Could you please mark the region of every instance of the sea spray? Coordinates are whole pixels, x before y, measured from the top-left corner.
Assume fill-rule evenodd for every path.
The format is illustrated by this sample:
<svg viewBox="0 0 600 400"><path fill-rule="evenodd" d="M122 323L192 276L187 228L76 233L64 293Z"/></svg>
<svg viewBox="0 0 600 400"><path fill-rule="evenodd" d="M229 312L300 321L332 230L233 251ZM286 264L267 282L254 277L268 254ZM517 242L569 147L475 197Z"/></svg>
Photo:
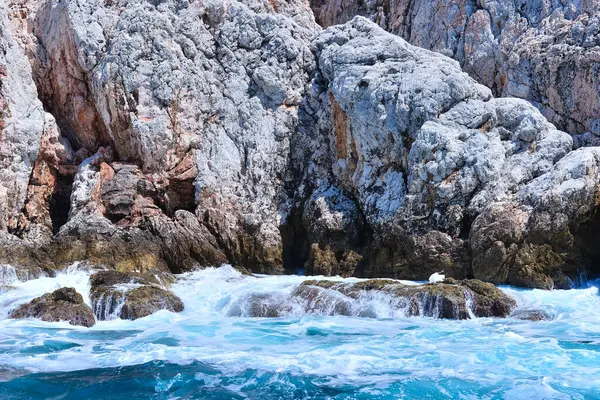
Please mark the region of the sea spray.
<svg viewBox="0 0 600 400"><path fill-rule="evenodd" d="M227 315L234 304L242 304L254 293L278 300L289 295L307 278L295 276L245 276L228 266L186 273L171 288L185 302L185 310L179 314L163 311L135 321L120 320L100 321L92 328L80 328L61 323L45 323L34 320L0 320L0 371L9 371L0 375L0 398L32 398L38 393L58 395L69 389L72 397L85 397L85 393L119 398L125 391L136 396L250 398L415 398L426 396L433 398L526 398L518 393L547 393L549 398L595 398L600 391L600 297L596 288L561 291L502 289L517 299L520 308L551 310L552 320L535 322L514 319L478 318L460 321L407 317L390 313L389 308L400 309L385 297L371 296L366 292L356 299L356 309L366 310L378 318L291 312L280 318L252 318ZM15 288L29 299L58 285L77 286L84 292L88 274L84 270L17 284ZM357 283L361 279L321 278L346 283ZM8 292L0 295L0 304L13 295ZM17 378L34 371L41 374Z"/></svg>

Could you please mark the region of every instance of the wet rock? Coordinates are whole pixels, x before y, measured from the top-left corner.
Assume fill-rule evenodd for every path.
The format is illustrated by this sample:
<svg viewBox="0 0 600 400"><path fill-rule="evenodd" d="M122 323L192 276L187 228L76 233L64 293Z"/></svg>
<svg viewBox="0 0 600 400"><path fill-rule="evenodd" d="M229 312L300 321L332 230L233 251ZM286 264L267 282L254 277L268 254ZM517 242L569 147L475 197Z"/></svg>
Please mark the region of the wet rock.
<svg viewBox="0 0 600 400"><path fill-rule="evenodd" d="M20 319L25 318L36 318L48 322L68 321L72 325L78 325L88 327L94 326L95 322L94 315L90 307L85 304L81 295L73 288L62 288L53 292L34 299L30 302L21 306L14 310L9 315L10 318Z"/></svg>
<svg viewBox="0 0 600 400"><path fill-rule="evenodd" d="M157 276L157 275L107 270L97 272L90 277L90 295L94 312L98 320L106 320L118 318L135 320L152 314L162 309L174 312L183 312L184 306L180 299L165 288L171 283L168 276Z"/></svg>
<svg viewBox="0 0 600 400"><path fill-rule="evenodd" d="M248 317L271 318L276 318L288 315L292 309L288 299L271 294L257 293L251 293L241 299L228 310L227 315L229 316Z"/></svg>
<svg viewBox="0 0 600 400"><path fill-rule="evenodd" d="M552 320L553 318L549 313L543 310L529 309L518 309L510 315L510 317L521 320L532 321L543 321Z"/></svg>
<svg viewBox="0 0 600 400"><path fill-rule="evenodd" d="M2 294L6 293L15 289L15 287L14 286L4 285L0 285L0 294Z"/></svg>
<svg viewBox="0 0 600 400"><path fill-rule="evenodd" d="M449 280L443 282L461 286L469 289L472 293L472 297L470 306L475 315L481 317L506 317L516 307L516 301L492 284L475 279L466 279L461 281Z"/></svg>
<svg viewBox="0 0 600 400"><path fill-rule="evenodd" d="M150 315L160 310L166 310L174 312L181 312L185 309L181 300L171 292L154 286L141 286L125 293L125 301L122 307L120 318L133 320Z"/></svg>
<svg viewBox="0 0 600 400"><path fill-rule="evenodd" d="M298 298L305 301L304 308L304 312L310 314L332 316L336 315L353 316L352 300L335 291L325 290L335 286L328 283L319 283L328 281L320 281L312 286L306 282L296 288L292 294L292 298Z"/></svg>
<svg viewBox="0 0 600 400"><path fill-rule="evenodd" d="M406 285L394 280L369 280L356 283L342 283L330 281L317 281L311 280L303 282L293 294L309 301L310 307L319 307L321 301L329 302L334 305L331 315L352 315L349 299L359 300L374 293L379 293L389 296L390 304L402 310L406 316L421 316L450 319L466 319L474 317L507 317L516 306L516 302L493 285L476 280L465 280L459 281L451 279L447 280L443 283L419 285ZM332 290L346 296L346 300L339 298L332 302L330 300Z"/></svg>
<svg viewBox="0 0 600 400"><path fill-rule="evenodd" d="M21 282L39 278L44 276L48 276L48 273L39 268L28 266L24 267L20 266L16 266L4 264L0 264L0 285L9 285L17 282Z"/></svg>

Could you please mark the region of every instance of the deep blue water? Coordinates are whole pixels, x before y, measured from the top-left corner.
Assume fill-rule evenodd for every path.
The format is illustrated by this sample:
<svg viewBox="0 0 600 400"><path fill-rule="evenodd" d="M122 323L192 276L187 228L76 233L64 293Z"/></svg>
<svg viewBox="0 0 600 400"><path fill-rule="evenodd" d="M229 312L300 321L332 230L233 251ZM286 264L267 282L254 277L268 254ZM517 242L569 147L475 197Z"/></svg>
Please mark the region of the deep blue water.
<svg viewBox="0 0 600 400"><path fill-rule="evenodd" d="M503 289L516 298L521 309L543 309L552 316L553 320L533 322L512 318L453 321L407 317L385 296L373 296L356 303L357 315L371 315L377 318L330 316L322 309L309 313L298 305L291 306L285 317L272 319L247 317L247 306L257 294L273 302L289 302L289 294L303 278L294 276L272 277L243 277L229 267L194 272L182 278L172 289L184 300L187 309L181 314L163 312L135 321L116 320L100 322L92 328L73 327L65 323L46 323L35 320L8 320L5 315L13 307L60 286L74 286L82 293L87 293L87 271L71 270L57 277L14 283L16 289L0 294L0 399L129 399L144 398L167 399L399 399L600 399L600 297L596 287L566 291L551 291Z"/></svg>

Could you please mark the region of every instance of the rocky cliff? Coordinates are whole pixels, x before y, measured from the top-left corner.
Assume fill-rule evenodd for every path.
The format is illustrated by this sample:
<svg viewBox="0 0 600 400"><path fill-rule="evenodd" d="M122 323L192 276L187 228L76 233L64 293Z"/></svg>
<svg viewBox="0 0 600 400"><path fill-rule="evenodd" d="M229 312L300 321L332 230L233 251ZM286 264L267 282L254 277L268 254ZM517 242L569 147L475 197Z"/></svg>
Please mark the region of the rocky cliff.
<svg viewBox="0 0 600 400"><path fill-rule="evenodd" d="M422 279L439 269L458 279L473 277L492 282L545 288L568 286L568 277L586 269L592 271L595 258L596 220L599 151L595 148L574 149L572 136L555 128L531 103L521 99L492 97L500 86L485 87L461 70L459 63L443 55L414 46L361 17L321 32L308 5L300 0L189 1L18 0L2 6L0 45L0 150L0 262L42 273L82 260L121 271L161 274L228 262L255 272L280 273L305 266L307 273ZM581 121L570 133L594 127Z"/></svg>
<svg viewBox="0 0 600 400"><path fill-rule="evenodd" d="M472 276L494 282L538 287L569 286L564 272L573 273L595 257L593 246L588 247L588 225L592 224L597 200L599 151L595 148L582 148L572 152L572 137L549 124L535 107L523 100L511 98L494 99L488 88L478 84L459 68L458 63L440 54L413 46L363 18L357 17L347 24L326 29L315 41L318 67L306 113L310 117L302 128L305 142L300 148L309 150L303 154L305 184L299 187L298 198L306 198L303 217L309 243L309 269L316 273L333 273L425 279L434 272L442 270L454 277Z"/></svg>
<svg viewBox="0 0 600 400"><path fill-rule="evenodd" d="M523 98L533 103L554 124L572 134L586 133L579 141L598 143L597 137L600 133L600 33L600 3L593 0L572 1L552 0L480 0L476 1L458 0L379 0L363 2L352 0L313 0L311 4L318 20L324 27L347 22L357 14L371 19L387 30L402 37L414 45L439 52L459 61L463 69L480 83L490 88L496 96Z"/></svg>
<svg viewBox="0 0 600 400"><path fill-rule="evenodd" d="M307 5L300 2L212 2L208 3L86 0L77 2L48 1L15 3L11 13L14 23L13 35L20 39L33 67L33 77L44 107L55 116L58 125L50 133L55 136L39 150L30 147L22 174L15 179L21 187L10 209L15 222L10 231L37 244L44 241L38 234L55 235L47 249L52 259L61 264L86 257L131 268L168 267L175 272L191 268L195 263L210 264L229 261L265 272L282 272L281 205L285 203L289 146L298 118L298 108L315 64L309 45L318 28ZM30 89L28 93L40 114L38 120L45 119L40 101L36 97L29 66L21 54L21 67L13 65ZM43 123L27 134L39 142ZM40 187L53 188L39 196ZM24 194L29 180L29 195Z"/></svg>

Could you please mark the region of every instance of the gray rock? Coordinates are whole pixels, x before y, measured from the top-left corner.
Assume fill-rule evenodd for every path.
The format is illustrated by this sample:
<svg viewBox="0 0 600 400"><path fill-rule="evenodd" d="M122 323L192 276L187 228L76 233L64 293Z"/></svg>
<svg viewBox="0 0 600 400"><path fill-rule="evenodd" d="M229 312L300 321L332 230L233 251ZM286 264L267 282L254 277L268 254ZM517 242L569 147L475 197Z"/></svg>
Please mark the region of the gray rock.
<svg viewBox="0 0 600 400"><path fill-rule="evenodd" d="M314 0L311 4L320 24L325 27L350 21L355 15L365 16L387 30L402 37L414 45L436 51L459 61L464 70L479 82L491 88L496 95L518 97L531 101L553 123L571 133L581 133L596 130L600 116L599 73L600 37L598 33L600 5L595 1L532 0L527 2L514 0L471 1L461 0L406 0L396 1L380 0L361 2L350 0Z"/></svg>
<svg viewBox="0 0 600 400"><path fill-rule="evenodd" d="M30 175L38 154L40 139L45 128L46 118L42 104L37 97L37 92L32 77L32 72L28 60L19 44L12 35L10 22L7 17L8 13L7 3L3 2L0 6L0 230L13 229L17 227L19 214L25 202L27 189Z"/></svg>
<svg viewBox="0 0 600 400"><path fill-rule="evenodd" d="M571 152L572 138L549 123L533 105L518 99L493 99L488 89L478 84L460 69L458 63L442 55L412 46L363 18L357 17L347 24L326 29L314 42L319 62L312 95L306 103L306 118L301 141L305 153L296 157L309 160L309 165L297 173L305 178L296 195L307 199L303 217L309 241L320 242L311 232L323 225L314 222L325 219L334 228L334 221L357 221L362 214L372 235L365 247L355 245L354 249L369 259L364 261L364 275L426 280L431 273L442 270L456 278L473 276L489 281L539 287L564 286L567 281L563 272L570 273L575 266L574 254L581 254L581 247L574 247L571 256L552 256L562 251L549 235L558 227L571 236L579 221L589 220L594 213L598 163L595 149L581 149ZM332 188L341 188L349 195L342 204L356 204L335 209L335 220L313 205L315 199ZM485 215L504 203L511 204L494 225ZM513 215L509 209L518 209L536 216L528 224L526 216ZM520 255L508 249L513 242L522 244ZM502 246L498 236L511 238ZM348 242L353 238L353 230L347 229ZM489 232L496 225L499 232Z"/></svg>
<svg viewBox="0 0 600 400"><path fill-rule="evenodd" d="M80 153L94 154L80 165L75 175L68 222L60 232L67 239L75 231L83 232L90 221L104 231L151 226L169 227L170 231L160 233L158 242L177 243L182 252L197 253L191 257L179 257L174 272L189 268L193 262L227 261L263 272L283 272L281 227L285 221L287 196L283 188L288 182L290 139L298 123L298 108L314 68L314 58L310 50L310 41L318 30L309 7L301 1L244 1L191 3L171 0L154 4L143 0L106 2L98 0L87 0L75 3L50 0L43 2L24 2L36 37L27 41L38 45L33 63L41 99L56 117L62 133ZM173 215L182 210L195 213L198 222L181 223ZM204 242L207 248L189 250L194 242Z"/></svg>

